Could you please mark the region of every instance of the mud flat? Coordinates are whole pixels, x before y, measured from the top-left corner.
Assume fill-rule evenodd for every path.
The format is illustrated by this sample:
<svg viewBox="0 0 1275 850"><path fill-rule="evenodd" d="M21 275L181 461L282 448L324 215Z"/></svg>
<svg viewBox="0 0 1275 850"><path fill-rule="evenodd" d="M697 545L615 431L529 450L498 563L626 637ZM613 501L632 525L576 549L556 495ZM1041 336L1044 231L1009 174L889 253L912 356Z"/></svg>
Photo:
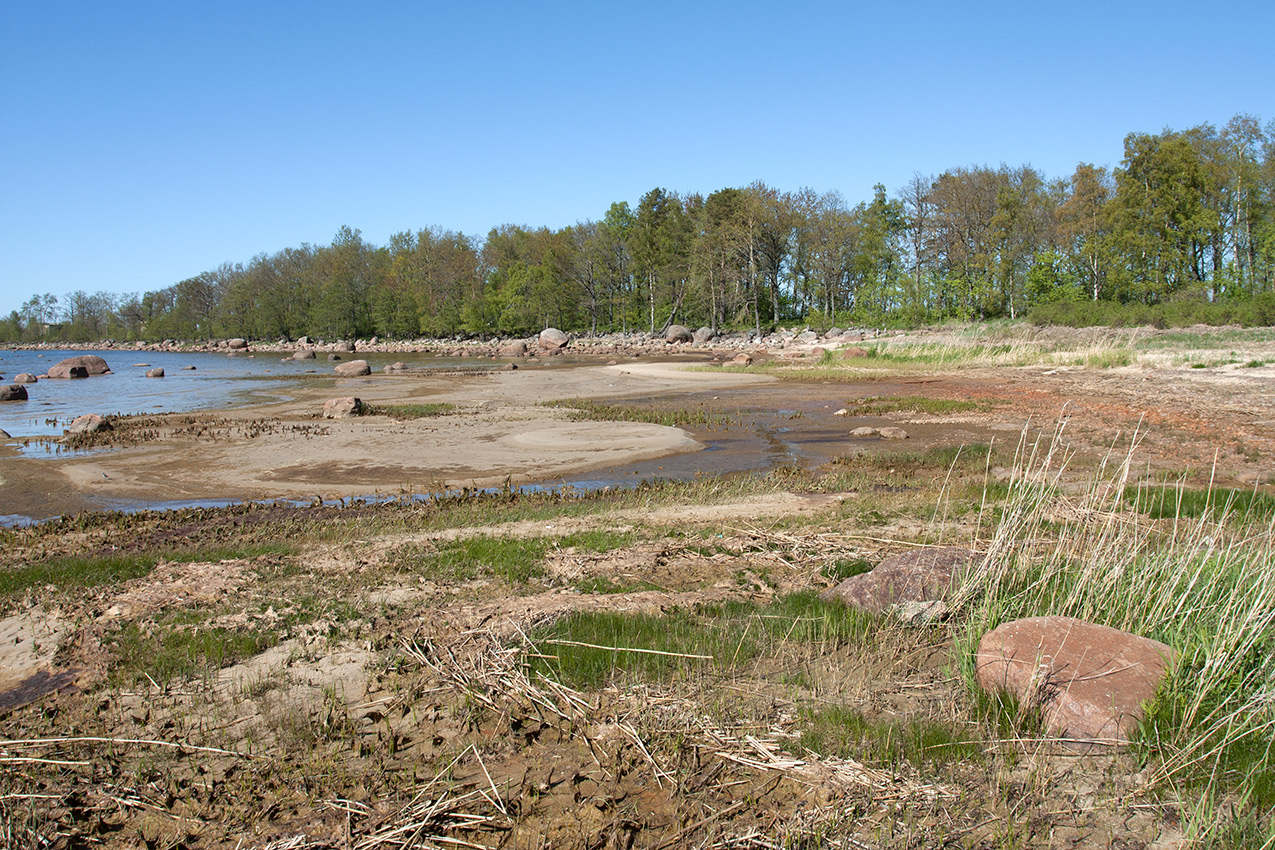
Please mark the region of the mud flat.
<svg viewBox="0 0 1275 850"><path fill-rule="evenodd" d="M702 445L682 429L640 422L571 422L565 412L542 404L555 399L619 397L759 386L776 380L767 375L689 371L668 362L437 375L384 375L316 381L292 392L287 402L208 414L157 416L145 439L134 445L104 441L102 447L35 460L11 450L0 461L0 487L6 514L37 518L99 507L254 500L322 500L428 492L448 487L484 487L539 480L702 449ZM427 403L452 406L444 416L420 418L369 416L338 420L321 419L324 399L347 394L381 407Z"/></svg>

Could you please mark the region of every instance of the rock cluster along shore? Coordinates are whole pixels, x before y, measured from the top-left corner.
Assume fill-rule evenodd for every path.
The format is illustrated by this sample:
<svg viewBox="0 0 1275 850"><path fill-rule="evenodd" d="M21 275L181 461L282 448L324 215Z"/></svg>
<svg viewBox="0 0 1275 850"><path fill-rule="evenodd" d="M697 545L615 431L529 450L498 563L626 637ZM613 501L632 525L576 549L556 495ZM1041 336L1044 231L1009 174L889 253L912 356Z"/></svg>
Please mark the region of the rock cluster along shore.
<svg viewBox="0 0 1275 850"><path fill-rule="evenodd" d="M419 353L440 356L501 358L543 356L568 353L590 356L657 356L685 350L734 355L746 351L754 355L785 351L806 354L817 344L845 345L878 336L880 332L873 329L844 330L837 327L821 334L808 329L783 329L759 335L755 331L719 333L709 328L690 329L676 324L661 333L632 332L595 335L575 335L551 328L530 337L457 338L445 339L424 338L398 341L377 339L339 340L312 339L256 341L239 338L202 341L165 340L154 342L128 342L109 340L93 343L61 343L13 344L15 350L101 350L197 352L224 353L231 356L250 352L273 353L304 359L330 353Z"/></svg>

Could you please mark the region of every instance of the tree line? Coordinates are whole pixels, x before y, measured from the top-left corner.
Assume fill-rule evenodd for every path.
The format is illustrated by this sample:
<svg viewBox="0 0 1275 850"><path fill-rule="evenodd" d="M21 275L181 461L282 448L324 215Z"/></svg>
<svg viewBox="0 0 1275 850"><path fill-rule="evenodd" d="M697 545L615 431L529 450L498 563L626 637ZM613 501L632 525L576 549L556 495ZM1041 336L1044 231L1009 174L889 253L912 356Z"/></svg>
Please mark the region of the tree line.
<svg viewBox="0 0 1275 850"><path fill-rule="evenodd" d="M916 324L954 318L1102 316L1117 308L1171 308L1188 315L1198 305L1261 305L1275 324L1275 124L1238 114L1220 129L1211 125L1126 136L1122 162L1113 169L1081 163L1070 176L1051 179L1029 165L956 167L936 176L916 175L892 195L878 183L871 199L851 204L838 192L781 191L760 182L703 195L651 189L636 203L614 202L602 217L559 229L501 225L482 238L440 228L398 232L383 247L368 243L357 230L343 226L329 245L303 245L220 267L147 294L35 295L0 323L0 339L11 341L246 337L252 339L492 336L521 336L552 326L579 332L658 331L672 324L764 331L778 323L865 325Z"/></svg>

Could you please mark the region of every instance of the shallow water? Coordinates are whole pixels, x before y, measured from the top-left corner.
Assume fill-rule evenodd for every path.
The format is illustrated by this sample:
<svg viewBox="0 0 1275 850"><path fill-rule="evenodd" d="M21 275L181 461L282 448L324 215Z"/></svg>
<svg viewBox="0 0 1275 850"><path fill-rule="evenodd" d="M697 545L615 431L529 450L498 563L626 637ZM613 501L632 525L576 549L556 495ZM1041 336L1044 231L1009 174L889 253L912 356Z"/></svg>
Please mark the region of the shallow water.
<svg viewBox="0 0 1275 850"><path fill-rule="evenodd" d="M0 402L0 428L16 438L59 436L73 418L87 413L128 415L164 412L183 412L266 403L286 399L290 390L306 380L331 375L333 365L320 353L317 360L295 361L277 352L240 354L133 351L0 351L0 383L11 383L15 375L26 372L40 376L61 359L82 354L103 356L113 373L84 379L47 379L26 385L28 401ZM482 368L482 363L423 355L360 354L343 357L366 359L375 371L399 359L418 369ZM145 372L154 366L165 369L165 378L145 378Z"/></svg>

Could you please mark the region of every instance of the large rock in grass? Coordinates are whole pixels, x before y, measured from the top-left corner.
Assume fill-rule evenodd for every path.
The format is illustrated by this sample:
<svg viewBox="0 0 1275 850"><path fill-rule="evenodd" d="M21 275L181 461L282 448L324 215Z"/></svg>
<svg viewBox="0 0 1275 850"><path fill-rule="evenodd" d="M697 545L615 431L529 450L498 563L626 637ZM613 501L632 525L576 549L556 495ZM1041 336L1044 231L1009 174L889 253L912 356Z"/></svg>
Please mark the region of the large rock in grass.
<svg viewBox="0 0 1275 850"><path fill-rule="evenodd" d="M1173 661L1173 649L1163 643L1109 627L1067 617L1049 616L1009 621L983 636L976 654L976 679L985 690L1009 692L1023 704L1040 709L1046 731L1083 745L1127 743L1142 716L1143 704L1152 698Z"/></svg>
<svg viewBox="0 0 1275 850"><path fill-rule="evenodd" d="M559 351L567 345L569 341L569 336L564 332L555 328L547 328L540 333L538 339L540 348L547 352Z"/></svg>
<svg viewBox="0 0 1275 850"><path fill-rule="evenodd" d="M113 426L109 420L97 414L84 414L72 420L68 428L68 433L72 434L104 432L113 430Z"/></svg>
<svg viewBox="0 0 1275 850"><path fill-rule="evenodd" d="M110 373L110 368L104 359L95 355L79 355L62 360L50 367L48 371L48 378L68 378L85 377Z"/></svg>
<svg viewBox="0 0 1275 850"><path fill-rule="evenodd" d="M28 395L27 390L22 384L14 383L15 384L0 385L0 401L11 401L28 400Z"/></svg>
<svg viewBox="0 0 1275 850"><path fill-rule="evenodd" d="M362 416L366 411L366 406L358 397L339 397L327 400L324 405L323 416L328 419L341 419Z"/></svg>
<svg viewBox="0 0 1275 850"><path fill-rule="evenodd" d="M371 368L367 361L359 359L339 363L333 370L334 374L339 377L344 377L365 376L371 374Z"/></svg>
<svg viewBox="0 0 1275 850"><path fill-rule="evenodd" d="M960 584L966 574L981 558L980 553L962 547L924 547L888 557L871 571L847 578L834 587L823 592L822 598L828 601L840 601L850 606L875 613L885 613L899 605L908 613L908 619L930 620L940 616L947 610L944 602Z"/></svg>
<svg viewBox="0 0 1275 850"><path fill-rule="evenodd" d="M690 329L681 325L673 324L667 330L665 336L665 341L670 344L677 343L689 343L693 341L694 335Z"/></svg>

